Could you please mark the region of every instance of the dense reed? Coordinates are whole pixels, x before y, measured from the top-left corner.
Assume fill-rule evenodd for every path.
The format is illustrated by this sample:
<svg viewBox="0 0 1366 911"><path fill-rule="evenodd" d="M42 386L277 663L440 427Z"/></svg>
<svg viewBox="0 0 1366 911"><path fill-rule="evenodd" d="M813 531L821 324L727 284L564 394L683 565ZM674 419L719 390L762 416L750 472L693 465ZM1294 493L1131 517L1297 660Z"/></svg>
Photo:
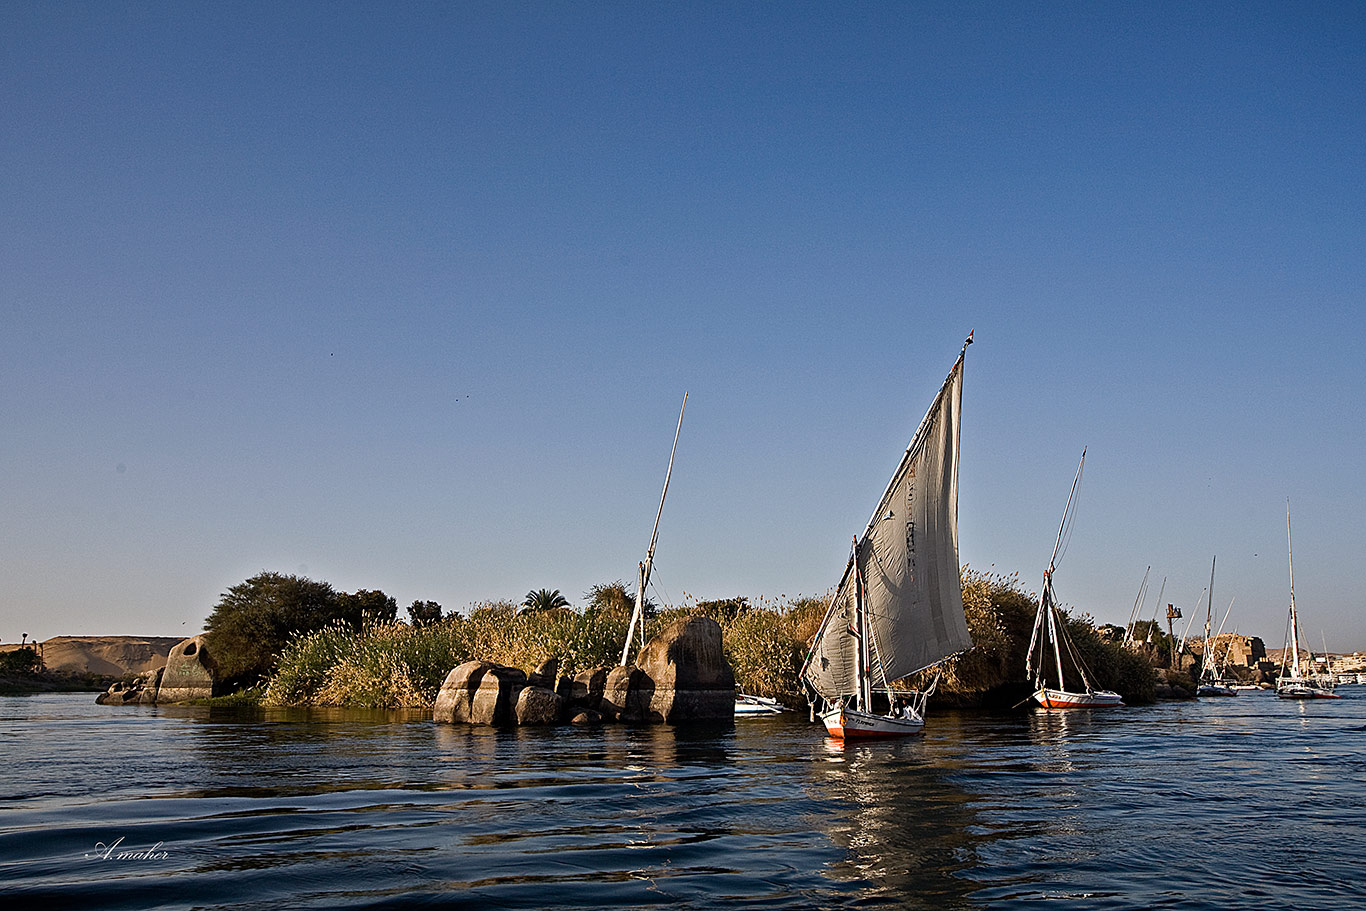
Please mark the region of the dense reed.
<svg viewBox="0 0 1366 911"><path fill-rule="evenodd" d="M359 632L339 624L297 637L287 646L263 696L268 705L347 705L373 707L430 706L450 668L474 658L530 669L549 658L559 659L561 674L618 662L629 616L622 605L579 612L563 608L535 612L521 611L509 601L476 605L467 615L455 614L436 623L414 626L401 623L368 624ZM829 597L747 601L686 602L682 607L659 611L646 622L647 638L681 616L712 616L722 627L724 649L734 670L737 686L746 692L778 698L791 705L804 704L799 674ZM1001 705L1027 696L1023 662L1037 602L1013 577L987 576L964 568L964 605L975 647L945 664L937 702L958 705ZM1101 638L1087 617L1068 620L1071 635L1100 686L1116 689L1130 702L1147 702L1153 699L1154 675L1145 659Z"/></svg>

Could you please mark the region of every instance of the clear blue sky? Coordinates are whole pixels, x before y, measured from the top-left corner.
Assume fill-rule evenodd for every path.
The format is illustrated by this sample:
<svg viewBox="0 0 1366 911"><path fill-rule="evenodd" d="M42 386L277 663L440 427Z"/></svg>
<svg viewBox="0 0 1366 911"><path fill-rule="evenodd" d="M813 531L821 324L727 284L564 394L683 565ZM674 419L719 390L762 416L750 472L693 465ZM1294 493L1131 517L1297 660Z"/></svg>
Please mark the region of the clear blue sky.
<svg viewBox="0 0 1366 911"><path fill-rule="evenodd" d="M1103 621L1125 621L1147 565L1169 601L1192 608L1218 555L1217 606L1236 596L1232 625L1281 646L1287 602L1285 500L1294 506L1297 598L1312 642L1366 650L1366 472L1366 5L1355 3L430 4L13 2L0 13L0 636L195 633L226 588L266 568L457 608L548 586L578 602L593 583L632 578L649 538L682 393L691 393L658 545L657 598L824 594L969 330L961 459L960 557L1038 586L1080 451L1090 446L1074 537L1056 577L1060 598Z"/></svg>

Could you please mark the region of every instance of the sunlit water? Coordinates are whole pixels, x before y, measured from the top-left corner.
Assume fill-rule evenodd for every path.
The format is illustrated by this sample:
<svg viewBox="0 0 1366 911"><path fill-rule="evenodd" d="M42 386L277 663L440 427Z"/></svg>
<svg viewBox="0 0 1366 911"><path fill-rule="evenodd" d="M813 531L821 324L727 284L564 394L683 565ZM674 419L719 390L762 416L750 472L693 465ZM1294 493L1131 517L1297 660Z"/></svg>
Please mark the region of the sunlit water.
<svg viewBox="0 0 1366 911"><path fill-rule="evenodd" d="M496 730L434 724L420 713L95 706L91 694L0 698L0 892L8 907L99 908L865 908L1343 908L1366 908L1366 687L1346 687L1338 702L1294 703L1256 692L1229 699L1068 714L936 712L917 738L843 747L798 715L746 720L719 727Z"/></svg>

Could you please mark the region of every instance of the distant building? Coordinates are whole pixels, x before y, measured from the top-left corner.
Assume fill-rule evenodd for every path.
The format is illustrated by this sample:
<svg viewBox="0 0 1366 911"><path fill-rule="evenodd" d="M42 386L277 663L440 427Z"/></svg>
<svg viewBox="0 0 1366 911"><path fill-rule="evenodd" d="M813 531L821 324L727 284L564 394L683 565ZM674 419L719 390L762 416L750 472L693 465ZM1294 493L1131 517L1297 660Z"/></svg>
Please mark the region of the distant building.
<svg viewBox="0 0 1366 911"><path fill-rule="evenodd" d="M1263 641L1260 637L1252 637L1233 634L1225 634L1212 638L1213 656L1216 661L1221 661L1230 666L1256 667L1260 662L1267 660L1268 654ZM1191 652L1203 655L1204 640L1195 640L1190 643Z"/></svg>

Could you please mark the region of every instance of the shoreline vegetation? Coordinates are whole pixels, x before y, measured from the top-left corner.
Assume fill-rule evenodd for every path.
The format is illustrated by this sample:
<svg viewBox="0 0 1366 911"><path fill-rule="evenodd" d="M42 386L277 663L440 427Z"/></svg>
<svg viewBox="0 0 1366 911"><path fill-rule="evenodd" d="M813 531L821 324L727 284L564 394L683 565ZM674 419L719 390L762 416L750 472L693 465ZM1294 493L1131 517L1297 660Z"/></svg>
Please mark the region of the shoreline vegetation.
<svg viewBox="0 0 1366 911"><path fill-rule="evenodd" d="M588 607L580 612L567 607L540 608L503 601L477 604L468 612L408 624L394 619L334 622L289 639L263 681L246 693L212 700L251 701L251 692L266 706L341 706L379 708L431 707L446 675L456 666L473 659L528 669L554 657L566 673L617 664L630 615L630 598L621 582L590 590ZM775 698L796 709L805 704L799 672L827 606L827 597L799 597L751 604L744 598L686 603L681 607L652 611L646 622L646 640L681 617L705 616L721 625L724 650L742 692ZM1007 708L1029 695L1023 664L1038 598L1021 587L1018 577L991 576L963 568L963 599L975 646L946 663L932 704L969 708ZM1145 656L1111 641L1085 615L1068 619L1069 631L1098 685L1121 693L1130 705L1155 702L1158 672ZM929 685L930 674L906 682L911 688Z"/></svg>

